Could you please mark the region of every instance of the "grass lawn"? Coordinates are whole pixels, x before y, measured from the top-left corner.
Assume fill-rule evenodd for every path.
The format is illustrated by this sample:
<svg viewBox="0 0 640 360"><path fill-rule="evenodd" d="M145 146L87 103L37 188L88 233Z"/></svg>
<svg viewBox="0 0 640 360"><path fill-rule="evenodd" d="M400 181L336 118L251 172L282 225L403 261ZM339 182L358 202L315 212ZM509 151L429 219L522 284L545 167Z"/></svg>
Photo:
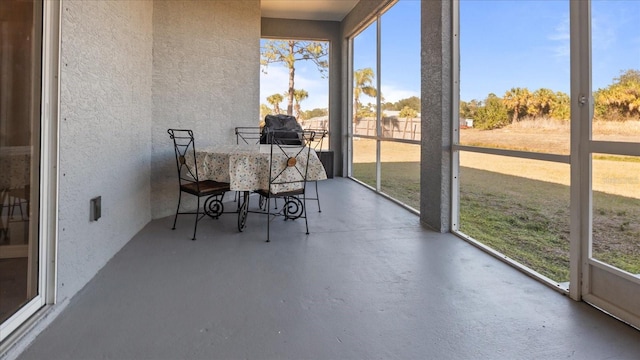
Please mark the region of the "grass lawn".
<svg viewBox="0 0 640 360"><path fill-rule="evenodd" d="M460 230L464 233L528 267L558 282L569 281L569 190L567 186L470 168L460 168Z"/></svg>
<svg viewBox="0 0 640 360"><path fill-rule="evenodd" d="M569 186L478 169L462 167L460 171L460 230L466 234L511 258L558 282L569 281ZM640 199L598 192L594 192L593 255L598 259L635 274L640 273ZM384 162L382 168L381 191L419 210L419 162ZM375 163L355 163L353 169L354 177L375 187Z"/></svg>
<svg viewBox="0 0 640 360"><path fill-rule="evenodd" d="M460 153L460 228L462 232L557 282L569 281L569 198L570 168L568 164L484 154L465 151ZM593 203L592 255L597 259L634 274L640 274L640 157L593 154L592 163ZM570 127L567 121L520 121L501 129L487 131L476 129L465 129L460 132L461 144L557 154L569 154ZM382 165L381 191L414 208L419 209L420 174L419 169L420 145L382 141L380 147ZM353 142L353 176L375 188L375 162L377 147L375 140L359 138ZM640 121L628 121L624 123L610 122L594 122L593 127L593 139L619 142L637 142L640 137Z"/></svg>
<svg viewBox="0 0 640 360"><path fill-rule="evenodd" d="M382 192L392 197L417 210L420 208L420 171L418 162L386 162L382 163L381 174L381 188ZM353 173L355 178L375 188L376 185L375 180L375 163L353 163Z"/></svg>

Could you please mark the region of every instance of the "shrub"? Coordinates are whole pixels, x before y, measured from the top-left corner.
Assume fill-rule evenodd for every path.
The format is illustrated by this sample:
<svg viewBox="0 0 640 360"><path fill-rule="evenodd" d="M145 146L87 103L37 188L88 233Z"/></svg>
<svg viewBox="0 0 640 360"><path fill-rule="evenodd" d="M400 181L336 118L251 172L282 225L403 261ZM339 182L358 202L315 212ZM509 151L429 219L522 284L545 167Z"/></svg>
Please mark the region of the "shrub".
<svg viewBox="0 0 640 360"><path fill-rule="evenodd" d="M498 129L510 124L507 107L503 103L501 99L491 93L485 102L485 106L478 108L474 121L474 127L485 130Z"/></svg>

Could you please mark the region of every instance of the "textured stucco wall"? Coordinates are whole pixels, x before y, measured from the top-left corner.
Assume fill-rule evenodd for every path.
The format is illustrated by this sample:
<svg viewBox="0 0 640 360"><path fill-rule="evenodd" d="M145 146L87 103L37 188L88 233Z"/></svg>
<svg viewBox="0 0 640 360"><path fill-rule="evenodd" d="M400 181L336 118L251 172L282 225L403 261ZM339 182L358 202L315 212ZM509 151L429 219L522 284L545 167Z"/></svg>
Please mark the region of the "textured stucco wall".
<svg viewBox="0 0 640 360"><path fill-rule="evenodd" d="M154 1L153 22L153 115L152 138L153 149L152 160L152 216L156 218L174 214L177 201L177 182L172 143L167 134L167 128L188 128L194 130L198 147L214 144L235 143L234 126L256 126L259 117L260 0L219 0L214 1Z"/></svg>
<svg viewBox="0 0 640 360"><path fill-rule="evenodd" d="M421 169L421 192L420 211L421 223L439 232L447 232L451 230L451 165L453 91L452 84L452 69L453 54L451 45L453 37L451 21L452 17L452 2L441 2L423 1L421 8L422 25L421 48L421 106L422 110Z"/></svg>
<svg viewBox="0 0 640 360"><path fill-rule="evenodd" d="M341 71L343 58L342 53L342 40L340 36L340 22L332 21L313 21L267 18L262 18L261 27L261 36L265 38L288 39L319 40L330 42L329 54L329 109L330 147L334 152L334 166L333 173L337 176L342 176L342 164L343 142L344 135L343 130L342 103L342 82Z"/></svg>
<svg viewBox="0 0 640 360"><path fill-rule="evenodd" d="M150 220L150 158L152 42L152 3L143 1L103 1L63 0L61 12L59 154L59 210L57 276L58 302L72 296L124 245ZM89 221L90 198L102 195L102 218L96 222Z"/></svg>

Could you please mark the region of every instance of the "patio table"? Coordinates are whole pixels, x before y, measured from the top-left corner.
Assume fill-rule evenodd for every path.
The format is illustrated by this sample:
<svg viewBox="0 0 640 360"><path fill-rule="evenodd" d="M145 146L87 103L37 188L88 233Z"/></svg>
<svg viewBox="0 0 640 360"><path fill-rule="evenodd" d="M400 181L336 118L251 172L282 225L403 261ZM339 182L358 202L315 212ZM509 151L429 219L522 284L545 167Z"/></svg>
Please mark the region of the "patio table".
<svg viewBox="0 0 640 360"><path fill-rule="evenodd" d="M271 146L262 144L237 144L206 147L196 150L196 161L199 180L213 180L221 182L228 182L232 191L243 192L243 200L239 205L239 216L238 225L239 231L243 230L248 210L248 199L251 191L269 188L270 164L270 158ZM328 179L323 165L315 152L311 151L308 159L304 155L302 161L295 165L304 170L305 160L309 162L307 177L308 181ZM300 184L290 183L292 184L272 184L271 191L276 193L294 190L300 188ZM280 152L276 153L274 148L274 159L280 163L287 163L288 155ZM297 174L292 171L288 173L284 172L282 180L296 180ZM290 151L292 155L299 151L299 147L293 147L285 151ZM194 163L187 157L187 164Z"/></svg>

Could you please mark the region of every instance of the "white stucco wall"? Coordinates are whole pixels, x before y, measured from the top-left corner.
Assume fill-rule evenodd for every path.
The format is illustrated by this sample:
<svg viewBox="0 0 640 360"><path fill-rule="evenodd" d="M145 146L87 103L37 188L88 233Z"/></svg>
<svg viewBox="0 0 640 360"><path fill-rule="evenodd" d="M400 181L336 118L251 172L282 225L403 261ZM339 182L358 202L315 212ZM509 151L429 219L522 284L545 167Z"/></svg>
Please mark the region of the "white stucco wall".
<svg viewBox="0 0 640 360"><path fill-rule="evenodd" d="M124 245L144 226L150 221L150 168L151 146L152 25L153 3L146 1L103 1L63 0L61 12L59 157L59 232L57 258L58 275L57 280L58 302L71 297ZM102 195L102 218L95 222L89 221L90 199Z"/></svg>
<svg viewBox="0 0 640 360"><path fill-rule="evenodd" d="M214 144L226 144L235 143L234 126L257 126L259 116L260 0L231 0L197 1L155 1L153 20L153 115L152 138L153 147L152 164L152 217L156 218L174 214L177 201L177 179L172 144L167 133L167 128L185 128L194 130L198 147Z"/></svg>

